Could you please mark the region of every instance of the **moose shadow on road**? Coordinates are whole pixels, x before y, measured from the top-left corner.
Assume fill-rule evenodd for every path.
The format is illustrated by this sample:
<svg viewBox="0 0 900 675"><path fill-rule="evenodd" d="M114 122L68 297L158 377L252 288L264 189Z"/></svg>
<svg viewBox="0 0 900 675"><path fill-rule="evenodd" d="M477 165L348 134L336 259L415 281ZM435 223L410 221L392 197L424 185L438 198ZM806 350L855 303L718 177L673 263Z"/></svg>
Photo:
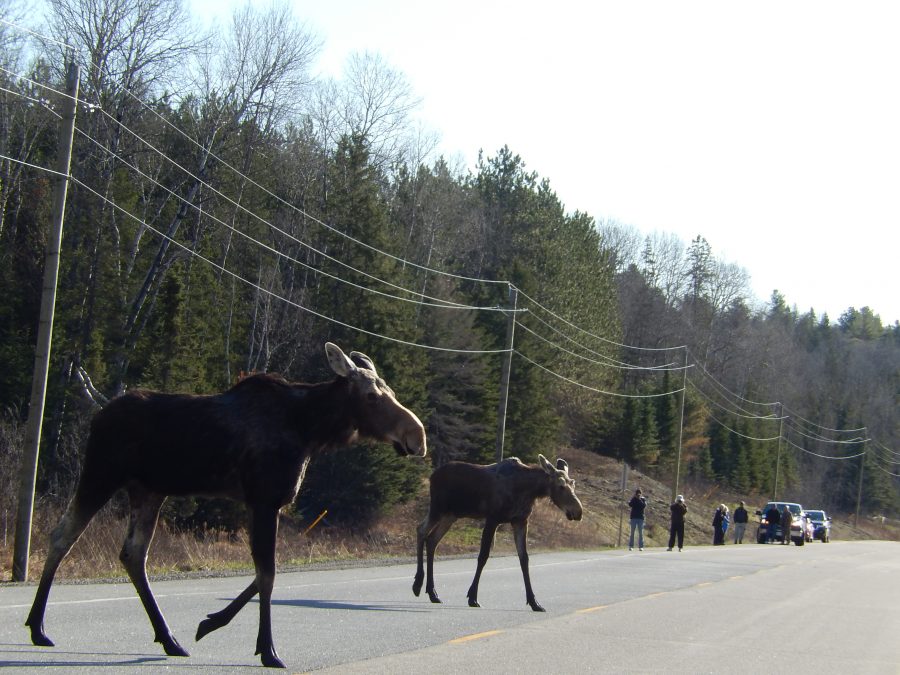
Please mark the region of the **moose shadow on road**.
<svg viewBox="0 0 900 675"><path fill-rule="evenodd" d="M272 599L272 605L315 609L365 611L380 612L424 612L428 609L414 606L408 603L392 605L388 603L380 604L331 601L326 600L296 599L291 600L281 599Z"/></svg>

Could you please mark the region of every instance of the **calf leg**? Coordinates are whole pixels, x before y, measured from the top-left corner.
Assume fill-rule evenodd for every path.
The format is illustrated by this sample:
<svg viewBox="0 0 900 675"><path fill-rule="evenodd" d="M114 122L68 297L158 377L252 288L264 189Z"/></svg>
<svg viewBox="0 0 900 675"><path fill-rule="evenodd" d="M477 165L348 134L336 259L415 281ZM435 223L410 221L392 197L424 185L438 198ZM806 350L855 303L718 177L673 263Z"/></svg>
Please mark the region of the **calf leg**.
<svg viewBox="0 0 900 675"><path fill-rule="evenodd" d="M426 537L435 525L431 520L431 511L417 528L417 566L412 589L415 596L419 596L424 579L423 555Z"/></svg>
<svg viewBox="0 0 900 675"><path fill-rule="evenodd" d="M50 590L57 570L61 562L84 531L92 518L108 500L114 491L110 489L99 491L85 490L80 486L62 519L51 534L49 549L35 597L25 625L30 627L32 644L39 646L54 646L53 642L45 633L43 623Z"/></svg>
<svg viewBox="0 0 900 675"><path fill-rule="evenodd" d="M517 521L512 523L514 538L522 572L526 591L526 602L534 611L541 612L545 611L543 607L537 603L531 585L529 570L529 560L526 546L527 534L527 521Z"/></svg>
<svg viewBox="0 0 900 675"><path fill-rule="evenodd" d="M480 551L478 556L476 573L472 583L467 594L469 607L480 607L477 598L480 576L490 554L494 539L499 523L488 520L485 524L482 534L481 545Z"/></svg>
<svg viewBox="0 0 900 675"><path fill-rule="evenodd" d="M129 491L131 510L127 534L120 553L120 558L140 598L154 630L154 641L161 643L168 656L189 656L188 652L182 648L173 635L153 596L146 574L146 565L147 553L151 544L157 523L160 509L166 497L134 488Z"/></svg>
<svg viewBox="0 0 900 675"><path fill-rule="evenodd" d="M278 522L278 508L255 506L253 510L251 540L251 549L256 569L256 584L260 598L260 611L256 653L260 655L262 664L267 667L286 667L277 654L273 643L271 617L271 599L275 575L275 551ZM249 592L249 587L242 595Z"/></svg>
<svg viewBox="0 0 900 675"><path fill-rule="evenodd" d="M444 515L436 523L428 534L426 543L427 553L427 572L426 591L432 603L442 603L435 590L433 566L436 547L455 521L455 517L451 515Z"/></svg>

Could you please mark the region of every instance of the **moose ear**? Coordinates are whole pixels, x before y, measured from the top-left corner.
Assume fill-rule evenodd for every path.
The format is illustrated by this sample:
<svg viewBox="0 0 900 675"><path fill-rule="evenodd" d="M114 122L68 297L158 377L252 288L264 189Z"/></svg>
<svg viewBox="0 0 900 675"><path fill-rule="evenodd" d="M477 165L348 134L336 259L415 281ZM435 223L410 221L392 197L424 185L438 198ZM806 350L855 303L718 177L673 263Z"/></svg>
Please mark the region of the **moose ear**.
<svg viewBox="0 0 900 675"><path fill-rule="evenodd" d="M558 457L556 464L556 468L561 471L562 471L568 475L568 465L566 461Z"/></svg>
<svg viewBox="0 0 900 675"><path fill-rule="evenodd" d="M552 476L556 476L556 471L551 463L541 454L539 454L538 457L541 465L545 472Z"/></svg>
<svg viewBox="0 0 900 675"><path fill-rule="evenodd" d="M351 351L350 358L358 367L370 370L377 375L377 370L371 358L361 352L355 351Z"/></svg>
<svg viewBox="0 0 900 675"><path fill-rule="evenodd" d="M327 342L325 346L326 355L330 366L335 373L341 377L347 377L358 368L353 363L335 343Z"/></svg>

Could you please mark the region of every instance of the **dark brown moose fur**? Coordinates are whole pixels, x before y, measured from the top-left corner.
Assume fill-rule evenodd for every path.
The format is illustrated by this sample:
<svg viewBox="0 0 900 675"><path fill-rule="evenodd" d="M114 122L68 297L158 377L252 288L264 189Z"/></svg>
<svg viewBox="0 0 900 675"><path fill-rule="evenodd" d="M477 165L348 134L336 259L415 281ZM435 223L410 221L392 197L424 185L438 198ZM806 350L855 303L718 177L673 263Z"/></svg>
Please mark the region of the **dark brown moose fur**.
<svg viewBox="0 0 900 675"><path fill-rule="evenodd" d="M572 520L581 520L583 507L574 492L574 481L568 475L568 464L559 458L555 468L543 455L539 455L540 466L526 465L514 457L486 466L460 462L451 462L435 470L430 478L430 504L428 514L417 529L417 569L413 585L414 595L419 596L425 575L423 569L423 549L427 544L427 576L426 591L432 603L441 603L435 589L433 574L434 553L439 542L458 518L485 518L475 576L467 594L469 607L479 607L477 596L480 577L491 551L495 533L500 524L511 523L526 590L526 602L535 611L545 611L535 599L530 580L526 543L528 519L538 498L547 497Z"/></svg>
<svg viewBox="0 0 900 675"><path fill-rule="evenodd" d="M255 580L223 610L209 615L198 626L196 640L227 624L258 592L260 613L256 650L265 666L284 667L273 646L271 626L271 596L275 574L275 543L280 509L294 500L311 456L351 443L357 436L392 443L400 454L426 455L426 434L418 417L399 403L368 357L355 351L348 357L333 343L325 343L327 361L337 376L333 381L316 384L291 383L275 375L253 375L222 394L203 396L133 391L111 401L94 417L86 448L83 467L74 498L51 536L50 548L27 622L34 645L53 646L42 628L48 596L58 566L100 508L122 487L128 492L132 512L120 558L143 603L154 630L154 637L172 657L189 655L175 639L155 601L146 576L145 562L162 504L168 495L225 496L247 503L250 513L250 545L256 571Z"/></svg>

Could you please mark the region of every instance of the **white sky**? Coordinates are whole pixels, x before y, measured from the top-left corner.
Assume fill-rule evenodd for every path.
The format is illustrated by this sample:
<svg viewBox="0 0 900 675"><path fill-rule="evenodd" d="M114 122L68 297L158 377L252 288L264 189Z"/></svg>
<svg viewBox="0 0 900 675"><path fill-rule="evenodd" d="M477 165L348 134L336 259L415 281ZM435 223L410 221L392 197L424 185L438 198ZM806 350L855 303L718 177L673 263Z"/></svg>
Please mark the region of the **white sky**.
<svg viewBox="0 0 900 675"><path fill-rule="evenodd" d="M888 325L900 319L900 284L897 269L900 229L900 3L892 1L823 1L569 0L532 1L294 0L295 14L324 39L320 71L337 76L350 52L367 50L380 53L389 64L404 73L423 102L422 120L442 136L441 151L449 157L461 156L473 168L479 149L491 156L505 144L551 185L569 211L584 210L598 219L610 217L648 232L674 232L687 244L699 234L705 237L718 257L748 269L757 299L767 301L776 288L801 311L827 312L833 322L849 307L870 306ZM237 0L192 0L197 12L227 11Z"/></svg>

